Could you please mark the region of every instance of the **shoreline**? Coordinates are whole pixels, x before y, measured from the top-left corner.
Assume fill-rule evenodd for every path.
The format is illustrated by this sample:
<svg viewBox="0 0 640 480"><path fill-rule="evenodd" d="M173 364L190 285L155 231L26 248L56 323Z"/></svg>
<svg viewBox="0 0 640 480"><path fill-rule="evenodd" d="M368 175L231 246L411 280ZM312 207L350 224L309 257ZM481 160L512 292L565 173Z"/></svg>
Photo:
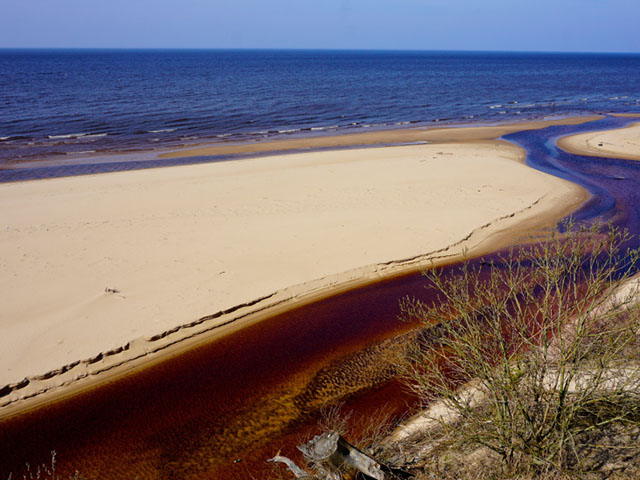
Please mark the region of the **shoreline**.
<svg viewBox="0 0 640 480"><path fill-rule="evenodd" d="M491 127L506 125L532 124L537 122L560 121L571 118L598 117L604 115L600 110L560 114L550 113L527 116L507 115L500 118L493 118L478 116L468 118L401 121L367 125L320 126L296 129L268 130L259 135L254 132L231 134L211 134L182 139L166 139L156 138L136 145L126 141L123 145L113 144L96 147L89 143L86 150L55 151L29 154L16 159L9 156L0 161L0 171L9 170L75 165L79 161L87 165L107 163L115 161L125 163L155 159L162 159L161 155L210 147L261 146L272 143L303 142L307 140L325 142L324 138L347 137L353 135L361 135L375 137L381 133L409 131L431 131L484 126ZM69 133L66 137L81 141L85 136L90 139L103 133ZM17 146L16 154L21 147ZM365 142L358 145L366 146Z"/></svg>
<svg viewBox="0 0 640 480"><path fill-rule="evenodd" d="M601 114L589 114L580 116L559 116L528 119L524 120L515 118L505 122L480 122L447 124L435 126L428 124L419 124L410 127L404 126L384 127L341 132L325 132L313 135L308 132L302 132L289 138L273 137L258 140L242 139L238 141L211 138L195 143L157 149L143 149L127 152L101 152L85 156L58 156L27 159L0 165L0 172L15 172L39 169L71 168L81 166L93 166L96 170L78 175L109 173L117 170L100 171L99 165L116 163L120 165L139 164L139 168L130 169L161 168L183 165L183 163L154 164L162 161L177 160L206 156L219 157L221 161L232 161L269 155L336 149L367 148L436 142L451 142L473 140L491 140L522 129L536 129L554 125L572 125L604 118ZM63 175L59 176L10 180L5 182L40 180L50 178L61 178L75 174ZM457 130L465 130L464 134L456 133ZM219 161L213 157L210 162Z"/></svg>
<svg viewBox="0 0 640 480"><path fill-rule="evenodd" d="M179 149L159 153L158 158L165 159L204 156L263 153L272 152L283 153L289 150L298 151L331 148L366 147L400 145L422 142L448 143L452 142L492 140L517 131L533 129L540 129L555 125L576 125L605 118L601 115L587 115L585 116L567 117L485 125L475 123L437 127L417 126L413 128L398 128L340 134L336 135L330 134L319 136L303 136L291 139L281 139L250 143L245 142L237 143L214 142L193 147L189 146Z"/></svg>
<svg viewBox="0 0 640 480"><path fill-rule="evenodd" d="M447 263L459 258L463 249L468 248L468 255L477 256L507 245L517 238L554 224L560 218L571 212L589 197L581 187L573 186L564 195L543 195L523 207L475 227L471 233L446 247L400 260L373 263L301 283L275 290L254 300L235 304L216 313L148 337L130 341L124 346L105 351L87 360L73 362L44 374L29 377L28 381L17 382L0 389L0 418L8 418L48 402L71 395L174 355L193 347L200 343L208 342L282 311L370 283L420 270L435 258L438 262ZM483 146L488 147L495 144L517 148L505 142L491 142L469 143L469 135L490 135L485 129L491 128L495 138L496 132L503 131L505 127L476 127L482 130L474 132L447 132L441 141L432 145L441 149L456 138L464 145ZM427 146L418 145L407 148L421 149ZM576 123L585 122L581 116L580 121L572 120ZM408 147L388 147L385 149L404 148ZM509 131L517 130L509 125ZM376 150L384 153L385 148ZM292 156L287 156L288 163Z"/></svg>

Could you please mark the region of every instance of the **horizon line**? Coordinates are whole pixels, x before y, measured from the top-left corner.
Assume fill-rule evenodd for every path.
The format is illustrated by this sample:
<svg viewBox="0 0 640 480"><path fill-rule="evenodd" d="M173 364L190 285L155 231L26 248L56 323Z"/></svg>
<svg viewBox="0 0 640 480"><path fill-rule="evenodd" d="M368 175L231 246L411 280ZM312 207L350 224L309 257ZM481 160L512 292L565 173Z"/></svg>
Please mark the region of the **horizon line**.
<svg viewBox="0 0 640 480"><path fill-rule="evenodd" d="M640 55L637 51L567 51L559 50L517 50L451 49L401 49L379 48L295 48L273 47L67 47L0 47L0 51L12 50L19 51L33 50L64 51L248 51L314 52L362 52L417 53L476 53L551 54L567 54Z"/></svg>

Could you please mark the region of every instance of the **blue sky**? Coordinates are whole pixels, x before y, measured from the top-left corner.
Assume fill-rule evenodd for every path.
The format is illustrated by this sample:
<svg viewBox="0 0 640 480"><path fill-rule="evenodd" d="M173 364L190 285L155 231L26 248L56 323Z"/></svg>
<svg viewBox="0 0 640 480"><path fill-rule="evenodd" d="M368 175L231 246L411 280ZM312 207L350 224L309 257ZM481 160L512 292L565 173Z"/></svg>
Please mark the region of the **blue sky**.
<svg viewBox="0 0 640 480"><path fill-rule="evenodd" d="M165 48L297 48L554 51L615 52L640 52L640 0L265 0L66 0L0 0L0 47Z"/></svg>

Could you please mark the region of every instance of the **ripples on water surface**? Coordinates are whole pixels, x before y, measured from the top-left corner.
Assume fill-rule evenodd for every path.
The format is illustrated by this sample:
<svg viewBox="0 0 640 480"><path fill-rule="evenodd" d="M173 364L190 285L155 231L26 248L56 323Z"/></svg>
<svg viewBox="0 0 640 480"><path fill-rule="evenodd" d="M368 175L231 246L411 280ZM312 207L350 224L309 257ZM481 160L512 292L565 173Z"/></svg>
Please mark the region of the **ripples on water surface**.
<svg viewBox="0 0 640 480"><path fill-rule="evenodd" d="M416 124L440 122L499 121L608 110L640 111L640 55L472 53L448 52L229 51L115 51L0 50L0 163L61 155L85 156L107 151L116 152L176 146L206 141L247 140Z"/></svg>

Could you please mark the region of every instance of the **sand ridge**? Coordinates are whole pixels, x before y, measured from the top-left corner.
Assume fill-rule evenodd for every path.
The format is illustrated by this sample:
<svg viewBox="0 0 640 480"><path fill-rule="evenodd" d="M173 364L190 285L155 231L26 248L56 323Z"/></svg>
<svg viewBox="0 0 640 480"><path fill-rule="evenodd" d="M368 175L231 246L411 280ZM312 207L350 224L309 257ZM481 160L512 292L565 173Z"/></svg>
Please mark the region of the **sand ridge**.
<svg viewBox="0 0 640 480"><path fill-rule="evenodd" d="M583 202L587 195L580 187L523 166L524 151L504 141L480 141L292 154L223 163L197 165L0 185L3 229L0 233L0 286L5 294L0 305L1 371L0 416L24 407L52 397L40 393L70 394L69 384L88 389L92 383L170 354L217 335L221 335L298 303L429 264L435 258L444 261L459 256L464 249L481 254L533 229L548 226Z"/></svg>

